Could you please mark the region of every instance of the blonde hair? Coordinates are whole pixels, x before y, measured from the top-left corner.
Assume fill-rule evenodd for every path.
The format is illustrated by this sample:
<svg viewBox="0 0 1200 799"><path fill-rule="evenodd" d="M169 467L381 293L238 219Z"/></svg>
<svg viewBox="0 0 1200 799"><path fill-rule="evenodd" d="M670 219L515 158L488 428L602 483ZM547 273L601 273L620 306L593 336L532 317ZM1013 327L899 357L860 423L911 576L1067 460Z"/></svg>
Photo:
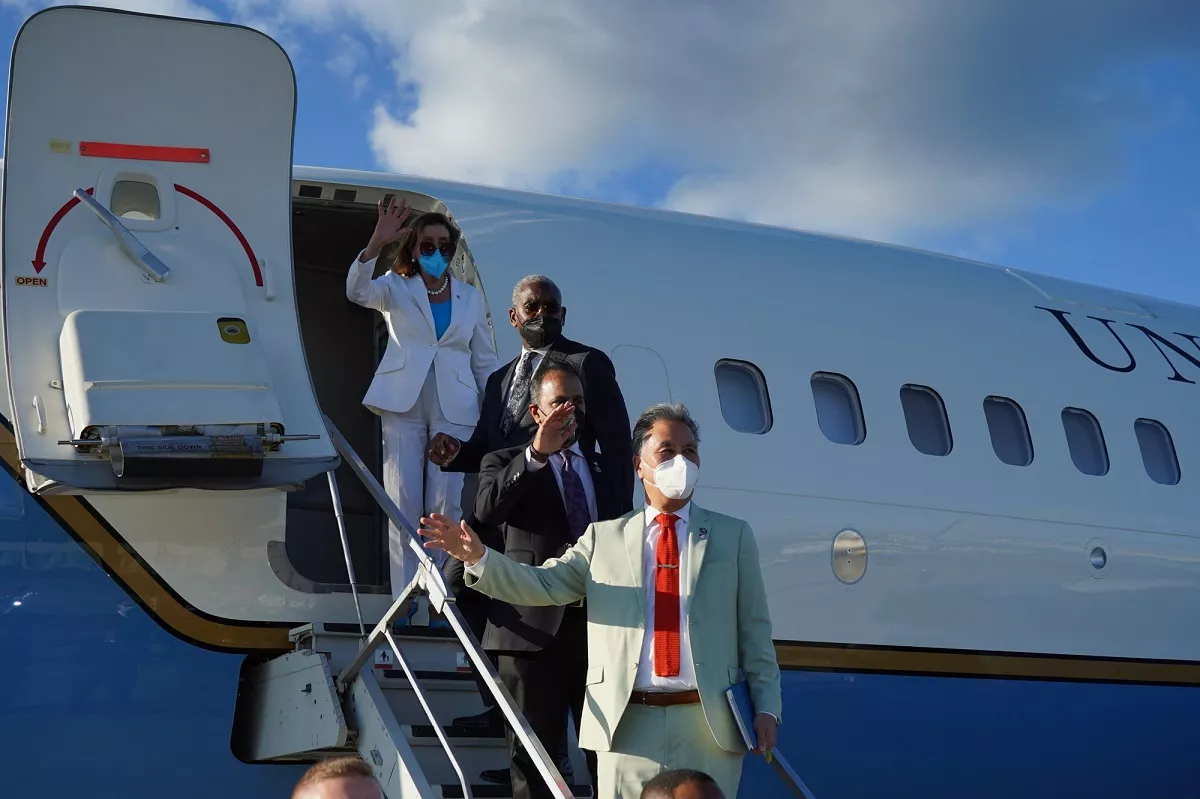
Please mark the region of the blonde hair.
<svg viewBox="0 0 1200 799"><path fill-rule="evenodd" d="M297 799L307 788L328 780L354 776L363 777L375 783L375 778L371 767L358 757L347 756L323 760L312 766L301 778L294 787L292 794L292 799Z"/></svg>

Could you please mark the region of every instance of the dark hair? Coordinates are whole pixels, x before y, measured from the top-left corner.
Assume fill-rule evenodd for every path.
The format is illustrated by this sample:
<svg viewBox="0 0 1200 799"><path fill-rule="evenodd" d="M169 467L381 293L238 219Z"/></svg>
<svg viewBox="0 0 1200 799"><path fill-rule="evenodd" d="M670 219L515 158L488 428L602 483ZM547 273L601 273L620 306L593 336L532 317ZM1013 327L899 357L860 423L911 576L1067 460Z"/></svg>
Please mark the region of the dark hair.
<svg viewBox="0 0 1200 799"><path fill-rule="evenodd" d="M676 769L662 772L645 784L640 799L673 799L675 789L688 783L716 784L715 780L708 774L698 770L690 769Z"/></svg>
<svg viewBox="0 0 1200 799"><path fill-rule="evenodd" d="M292 797L299 796L306 788L331 779L353 776L361 777L375 781L374 775L370 766L357 756L349 756L323 760L312 766L301 778L294 787Z"/></svg>
<svg viewBox="0 0 1200 799"><path fill-rule="evenodd" d="M690 429L696 441L700 441L699 427L692 418L687 408L681 403L659 403L648 408L640 414L634 425L632 433L632 449L634 454L638 455L651 433L653 426L660 421L667 421L683 423Z"/></svg>
<svg viewBox="0 0 1200 799"><path fill-rule="evenodd" d="M534 404L540 396L542 385L547 376L552 373L562 373L576 377L583 385L583 376L579 369L570 361L562 357L548 352L538 366L531 378L530 385L530 399Z"/></svg>
<svg viewBox="0 0 1200 799"><path fill-rule="evenodd" d="M422 215L415 220L408 232L400 241L385 248L383 255L390 262L390 268L404 277L412 277L418 274L419 266L413 259L412 252L424 229L433 225L444 225L449 233L450 241L456 251L461 237L461 230L443 213L429 212Z"/></svg>

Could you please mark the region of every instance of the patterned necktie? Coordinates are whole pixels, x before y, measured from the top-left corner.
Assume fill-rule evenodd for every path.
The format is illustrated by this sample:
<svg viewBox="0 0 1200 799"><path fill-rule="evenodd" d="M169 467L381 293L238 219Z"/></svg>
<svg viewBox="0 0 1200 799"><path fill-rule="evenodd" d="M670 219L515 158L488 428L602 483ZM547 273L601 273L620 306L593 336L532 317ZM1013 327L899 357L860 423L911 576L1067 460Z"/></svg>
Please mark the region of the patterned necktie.
<svg viewBox="0 0 1200 799"><path fill-rule="evenodd" d="M532 371L533 356L534 352L524 351L516 368L510 388L510 393L501 425L502 434L507 438L512 430L524 416L528 409L529 383Z"/></svg>
<svg viewBox="0 0 1200 799"><path fill-rule="evenodd" d="M572 468L573 453L566 449L556 453L561 462L564 499L571 540L575 541L580 538L592 520L591 515L582 481L576 469Z"/></svg>
<svg viewBox="0 0 1200 799"><path fill-rule="evenodd" d="M663 513L656 517L661 529L656 549L654 617L654 674L660 677L675 677L679 675L681 653L680 625L679 550L675 527L676 515Z"/></svg>

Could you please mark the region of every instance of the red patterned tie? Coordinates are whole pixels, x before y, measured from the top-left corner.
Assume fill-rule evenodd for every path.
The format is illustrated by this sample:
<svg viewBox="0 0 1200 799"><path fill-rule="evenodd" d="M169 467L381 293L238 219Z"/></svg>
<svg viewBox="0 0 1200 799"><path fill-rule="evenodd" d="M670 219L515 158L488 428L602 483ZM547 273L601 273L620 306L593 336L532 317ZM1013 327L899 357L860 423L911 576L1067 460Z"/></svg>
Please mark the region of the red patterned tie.
<svg viewBox="0 0 1200 799"><path fill-rule="evenodd" d="M678 677L680 670L680 630L679 549L675 527L676 515L663 513L657 516L661 531L656 549L654 620L654 676L665 677Z"/></svg>

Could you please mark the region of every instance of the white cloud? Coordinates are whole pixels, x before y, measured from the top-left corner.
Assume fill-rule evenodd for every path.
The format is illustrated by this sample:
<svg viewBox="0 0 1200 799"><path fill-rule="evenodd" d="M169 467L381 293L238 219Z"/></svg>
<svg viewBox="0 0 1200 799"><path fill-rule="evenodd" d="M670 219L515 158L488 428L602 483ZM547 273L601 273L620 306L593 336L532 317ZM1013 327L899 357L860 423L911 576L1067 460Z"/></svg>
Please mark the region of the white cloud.
<svg viewBox="0 0 1200 799"><path fill-rule="evenodd" d="M384 90L380 62L368 62L363 39L389 54L391 91L377 96L369 139L381 167L401 172L533 189L628 197L648 164L672 176L658 200L672 208L900 241L1044 206L1083 202L1121 176L1129 133L1172 114L1144 67L1156 59L1200 59L1200 4L1192 0L1060 0L1054 3L1016 0L765 0L741 5L722 0L606 0L594 3L557 0L290 0L221 0L230 18L266 30L295 54L304 33L316 32L334 43L336 54L325 63L357 93Z"/></svg>
<svg viewBox="0 0 1200 799"><path fill-rule="evenodd" d="M336 75L348 81L355 99L360 98L370 82L368 76L360 71L366 51L362 44L355 38L343 33L338 39L337 51L335 55L326 62L327 68Z"/></svg>
<svg viewBox="0 0 1200 799"><path fill-rule="evenodd" d="M1152 58L1200 56L1200 4L1186 0L1147 7L1138 0L1065 0L1051 5L1024 0L896 0L766 0L741 6L717 0L607 0L603 3L564 3L559 0L461 0L434 5L403 0L347 0L343 13L396 54L392 64L400 96L416 98L416 108L380 100L369 141L383 167L399 171L524 188L587 192L629 179L645 163L663 165L678 176L662 203L678 209L875 237L898 237L1050 204L1078 202L1121 174L1125 134L1159 110L1138 69Z"/></svg>

